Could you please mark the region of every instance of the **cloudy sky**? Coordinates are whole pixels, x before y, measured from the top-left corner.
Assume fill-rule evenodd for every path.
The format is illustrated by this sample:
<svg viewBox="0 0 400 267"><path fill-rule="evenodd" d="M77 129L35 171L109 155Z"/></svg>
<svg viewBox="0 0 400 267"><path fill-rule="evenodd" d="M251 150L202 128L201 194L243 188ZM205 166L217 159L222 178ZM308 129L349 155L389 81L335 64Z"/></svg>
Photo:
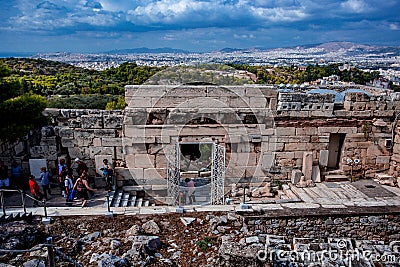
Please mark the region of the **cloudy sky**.
<svg viewBox="0 0 400 267"><path fill-rule="evenodd" d="M218 50L227 47L237 48L260 47L268 48L320 43L331 41L347 41L365 44L400 45L400 0L273 0L98 0L0 0L1 5L0 14L0 52L16 51L21 52L95 52L129 48L146 47L152 48L165 47L179 48L197 52Z"/></svg>

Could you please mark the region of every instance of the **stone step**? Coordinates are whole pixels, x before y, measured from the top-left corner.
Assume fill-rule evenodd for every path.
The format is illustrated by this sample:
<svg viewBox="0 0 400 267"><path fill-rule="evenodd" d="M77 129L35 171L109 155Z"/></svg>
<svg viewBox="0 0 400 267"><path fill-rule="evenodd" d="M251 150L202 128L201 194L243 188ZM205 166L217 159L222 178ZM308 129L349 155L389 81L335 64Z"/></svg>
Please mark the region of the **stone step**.
<svg viewBox="0 0 400 267"><path fill-rule="evenodd" d="M131 195L128 205L129 206L130 206L134 207L136 203L136 195Z"/></svg>
<svg viewBox="0 0 400 267"><path fill-rule="evenodd" d="M115 207L119 207L120 205L123 193L124 192L120 191L118 192L116 197L114 197L114 201L115 200L112 206Z"/></svg>
<svg viewBox="0 0 400 267"><path fill-rule="evenodd" d="M197 203L198 202L209 202L210 200L210 198L206 196L197 196L195 198Z"/></svg>
<svg viewBox="0 0 400 267"><path fill-rule="evenodd" d="M22 220L29 220L33 218L33 216L32 212L28 213L18 212L16 213L10 213L5 215L3 214L0 218L0 222L21 221Z"/></svg>
<svg viewBox="0 0 400 267"><path fill-rule="evenodd" d="M323 171L323 175L342 175L343 173L343 171L339 169L335 169L337 170L332 170L324 172Z"/></svg>
<svg viewBox="0 0 400 267"><path fill-rule="evenodd" d="M123 207L127 207L128 205L129 200L130 196L130 193L128 192L124 192L122 198L121 206Z"/></svg>
<svg viewBox="0 0 400 267"><path fill-rule="evenodd" d="M379 180L389 180L394 178L393 176L383 173L375 173L375 178Z"/></svg>
<svg viewBox="0 0 400 267"><path fill-rule="evenodd" d="M349 179L346 175L336 174L329 174L331 175L326 175L325 177L325 181L328 182L334 182L349 181Z"/></svg>
<svg viewBox="0 0 400 267"><path fill-rule="evenodd" d="M116 193L115 191L112 191L108 194L110 195L109 200L109 204L111 208L114 198L114 197ZM106 208L107 206L107 197L106 200L103 206L104 207Z"/></svg>
<svg viewBox="0 0 400 267"><path fill-rule="evenodd" d="M142 207L143 201L143 199L142 198L138 198L136 202L136 205L134 206L138 207Z"/></svg>

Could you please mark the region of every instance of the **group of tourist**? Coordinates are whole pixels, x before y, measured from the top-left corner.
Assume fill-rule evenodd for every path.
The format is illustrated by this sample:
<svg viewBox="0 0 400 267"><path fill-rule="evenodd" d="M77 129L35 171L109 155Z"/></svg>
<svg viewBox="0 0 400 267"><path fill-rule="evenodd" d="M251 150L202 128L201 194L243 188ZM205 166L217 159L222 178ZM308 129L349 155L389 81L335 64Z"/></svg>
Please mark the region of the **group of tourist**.
<svg viewBox="0 0 400 267"><path fill-rule="evenodd" d="M56 169L57 182L61 192L61 195L66 199L66 203L70 204L75 198L83 200L81 206L85 208L89 196L88 192L92 192L93 196L96 189L89 187L88 176L88 168L86 164L77 157L74 161L77 165L76 169L77 177L73 177L73 169L67 166L65 159L60 159ZM49 195L51 195L51 191L50 184L51 174L47 171L46 167L41 167L40 180L42 191L41 191L34 175L30 175L29 180L29 185L30 191L34 198L35 198L34 205L38 205L38 201L43 199L50 200Z"/></svg>
<svg viewBox="0 0 400 267"><path fill-rule="evenodd" d="M96 190L89 185L88 167L83 161L78 158L74 160L76 173L74 177L73 169L67 165L65 158L61 158L56 167L56 182L60 190L61 194L65 199L67 204L70 205L74 199L78 199L82 200L81 206L85 207L89 198L89 194L93 196ZM52 194L51 185L53 175L44 167L40 167L40 177L37 182L35 175L29 175L27 180L23 175L21 166L15 161L11 164L11 169L0 160L0 188L17 188L23 190L27 188L35 199L34 206L38 205L38 201L44 199L49 200ZM113 171L112 165L104 158L102 167L100 169L106 182L106 190L111 191Z"/></svg>
<svg viewBox="0 0 400 267"><path fill-rule="evenodd" d="M11 175L9 175L9 170L8 166L4 164L4 163L1 159L0 162L0 188L9 188L10 186L14 186L20 188L24 187L24 182L22 179L22 169L20 165L15 161L14 160L11 166Z"/></svg>

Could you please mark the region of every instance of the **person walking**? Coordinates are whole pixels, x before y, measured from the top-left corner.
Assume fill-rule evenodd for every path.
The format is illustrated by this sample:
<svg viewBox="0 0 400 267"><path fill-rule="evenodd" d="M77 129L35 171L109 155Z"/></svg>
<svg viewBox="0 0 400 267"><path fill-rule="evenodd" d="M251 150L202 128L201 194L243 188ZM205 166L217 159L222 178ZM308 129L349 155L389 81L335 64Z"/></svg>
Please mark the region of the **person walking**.
<svg viewBox="0 0 400 267"><path fill-rule="evenodd" d="M24 184L24 182L22 178L22 169L20 165L15 160L12 162L11 169L11 184L12 186L16 186L17 188L22 189L26 188L26 184Z"/></svg>
<svg viewBox="0 0 400 267"><path fill-rule="evenodd" d="M107 191L111 191L112 182L113 170L112 166L108 161L107 159L103 159L103 166L101 169L103 172L103 177L105 178L106 182L106 189Z"/></svg>
<svg viewBox="0 0 400 267"><path fill-rule="evenodd" d="M191 205L196 201L195 198L195 181L194 183L193 179L187 178L185 180L187 188L187 197L188 195L189 204Z"/></svg>
<svg viewBox="0 0 400 267"><path fill-rule="evenodd" d="M86 164L78 158L77 158L74 160L77 166L76 169L76 171L78 175L78 177L81 176L82 172L85 171L87 172L88 170L88 168Z"/></svg>
<svg viewBox="0 0 400 267"><path fill-rule="evenodd" d="M11 185L10 184L8 173L8 165L7 167L1 159L0 162L0 188L7 188Z"/></svg>
<svg viewBox="0 0 400 267"><path fill-rule="evenodd" d="M40 190L40 188L38 184L35 179L35 177L34 175L30 175L28 184L29 184L30 191L35 200L34 201L33 205L35 208L38 204L38 200L42 200L43 199L43 195Z"/></svg>
<svg viewBox="0 0 400 267"><path fill-rule="evenodd" d="M49 200L48 194L51 195L50 184L50 174L46 169L46 167L41 167L41 173L40 175L41 185L43 189L43 193L46 200Z"/></svg>
<svg viewBox="0 0 400 267"><path fill-rule="evenodd" d="M73 189L77 191L77 198L78 198L82 200L82 204L81 206L82 208L86 206L87 201L89 198L88 194L88 190L97 191L97 190L90 187L86 178L83 174L82 176L78 178L74 185Z"/></svg>
<svg viewBox="0 0 400 267"><path fill-rule="evenodd" d="M66 199L66 204L70 204L73 200L74 199L73 188L74 184L73 181L72 176L69 172L65 177L64 186L65 184Z"/></svg>
<svg viewBox="0 0 400 267"><path fill-rule="evenodd" d="M65 198L66 196L64 187L64 183L65 177L68 171L68 167L64 158L61 158L57 166L57 174L56 172L58 184L60 188L62 196Z"/></svg>

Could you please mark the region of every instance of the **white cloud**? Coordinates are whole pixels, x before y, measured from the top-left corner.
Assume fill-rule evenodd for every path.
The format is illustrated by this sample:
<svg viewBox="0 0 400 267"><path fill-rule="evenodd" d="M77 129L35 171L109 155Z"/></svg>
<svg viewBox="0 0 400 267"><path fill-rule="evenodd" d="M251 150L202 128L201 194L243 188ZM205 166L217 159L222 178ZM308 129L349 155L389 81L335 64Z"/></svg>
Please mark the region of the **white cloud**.
<svg viewBox="0 0 400 267"><path fill-rule="evenodd" d="M132 22L140 24L163 23L169 24L189 18L197 20L201 18L207 20L207 17L203 16L202 12L214 12L213 5L209 2L186 0L160 0L162 1L152 2L146 5L136 7L135 9L127 11Z"/></svg>
<svg viewBox="0 0 400 267"><path fill-rule="evenodd" d="M396 23L391 23L389 26L390 30L400 30L400 28L398 24Z"/></svg>
<svg viewBox="0 0 400 267"><path fill-rule="evenodd" d="M367 3L362 0L348 0L348 1L341 3L341 6L345 12L356 13L363 13L367 12L371 10L371 8Z"/></svg>
<svg viewBox="0 0 400 267"><path fill-rule="evenodd" d="M253 15L265 21L279 22L294 21L302 20L308 16L302 9L295 9L273 8L258 8L252 7L250 9Z"/></svg>
<svg viewBox="0 0 400 267"><path fill-rule="evenodd" d="M256 37L252 34L236 34L236 32L233 36L234 38L239 39L253 39Z"/></svg>

